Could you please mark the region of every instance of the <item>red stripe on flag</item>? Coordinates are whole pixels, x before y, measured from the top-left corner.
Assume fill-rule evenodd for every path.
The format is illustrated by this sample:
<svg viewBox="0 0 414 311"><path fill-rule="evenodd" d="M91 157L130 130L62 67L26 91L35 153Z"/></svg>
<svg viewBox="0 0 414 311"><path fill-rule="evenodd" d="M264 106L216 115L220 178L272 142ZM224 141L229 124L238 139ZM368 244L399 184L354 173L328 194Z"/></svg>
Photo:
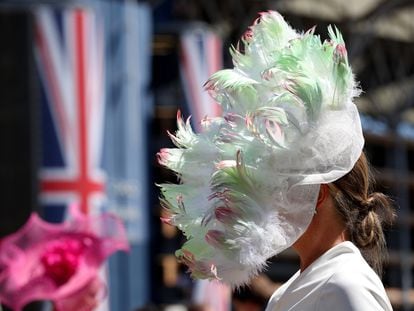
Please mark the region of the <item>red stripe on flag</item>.
<svg viewBox="0 0 414 311"><path fill-rule="evenodd" d="M218 70L222 69L221 41L217 35L211 32L208 36L208 46L207 50L208 66L209 73L207 74L210 76ZM221 106L211 98L210 100L212 107L213 116L217 116L221 115Z"/></svg>
<svg viewBox="0 0 414 311"><path fill-rule="evenodd" d="M194 121L200 121L202 117L200 111L200 107L202 107L202 99L198 92L197 93L197 88L199 81L194 73L194 70L192 70L192 66L197 66L191 63L191 57L187 48L185 44L183 44L185 39L184 39L181 45L181 57L184 69L184 73L186 76L187 81L189 85L189 91L191 99L194 103L190 103L194 108L195 112ZM195 127L199 127L197 123Z"/></svg>
<svg viewBox="0 0 414 311"><path fill-rule="evenodd" d="M79 149L80 163L79 167L80 169L79 173L80 199L80 205L81 209L84 213L88 213L88 197L91 189L90 186L88 163L88 144L86 106L86 85L87 81L85 78L86 71L85 56L86 52L85 47L85 14L78 8L75 12L75 30L77 43L75 52L76 56L76 71L77 93L77 97L79 113Z"/></svg>

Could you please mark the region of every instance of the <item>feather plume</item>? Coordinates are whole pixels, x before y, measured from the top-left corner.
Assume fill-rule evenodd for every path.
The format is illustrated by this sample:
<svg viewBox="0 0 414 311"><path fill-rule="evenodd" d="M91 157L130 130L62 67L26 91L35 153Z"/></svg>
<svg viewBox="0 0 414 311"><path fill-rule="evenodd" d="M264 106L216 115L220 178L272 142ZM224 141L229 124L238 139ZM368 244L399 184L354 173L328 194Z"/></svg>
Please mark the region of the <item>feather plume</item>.
<svg viewBox="0 0 414 311"><path fill-rule="evenodd" d="M164 221L179 228L187 238L187 242L176 253L177 257L188 266L193 277L198 278L217 279L236 287L246 283L266 266L266 260L292 245L305 230L311 221L320 184L331 182L343 176L353 167L361 152L364 143L358 113L352 99L360 93L348 62L344 41L338 29L328 26L329 40L322 43L314 28L300 35L276 11L263 12L242 37L238 47L230 47L234 68L217 71L205 84L206 90L222 105L223 115L217 118L201 120L204 130L200 133L194 133L188 119L184 122L179 112L177 116L177 132L169 135L177 148L163 149L158 153L159 163L175 172L180 179L180 184L161 184L161 203L169 215Z"/></svg>

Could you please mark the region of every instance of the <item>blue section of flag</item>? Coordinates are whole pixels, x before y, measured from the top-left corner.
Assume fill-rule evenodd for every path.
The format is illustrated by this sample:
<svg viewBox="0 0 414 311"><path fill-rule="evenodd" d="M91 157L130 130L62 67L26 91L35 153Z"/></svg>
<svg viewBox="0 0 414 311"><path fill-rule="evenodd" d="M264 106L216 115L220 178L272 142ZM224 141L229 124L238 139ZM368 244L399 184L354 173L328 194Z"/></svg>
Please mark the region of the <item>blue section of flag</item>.
<svg viewBox="0 0 414 311"><path fill-rule="evenodd" d="M44 216L43 218L47 221L53 223L59 223L63 221L65 216L66 208L66 206L62 204L49 204L44 206Z"/></svg>
<svg viewBox="0 0 414 311"><path fill-rule="evenodd" d="M53 12L56 29L58 31L59 37L61 39L64 37L64 27L63 23L64 19L64 11L66 10L54 10ZM65 48L64 44L64 40L58 40L60 41L58 43L62 45L62 48Z"/></svg>
<svg viewBox="0 0 414 311"><path fill-rule="evenodd" d="M145 3L129 2L113 3L109 6L104 5L106 16L107 56L107 104L105 128L104 163L108 176L108 208L119 214L124 220L131 245L131 250L128 255L119 253L112 257L110 268L111 289L110 294L111 310L132 310L149 302L150 285L151 279L149 273L149 217L148 213L150 209L148 197L148 163L153 160L148 158L147 126L152 103L148 93L151 69L152 15L151 7ZM119 77L129 77L126 79L119 79Z"/></svg>
<svg viewBox="0 0 414 311"><path fill-rule="evenodd" d="M48 104L45 92L44 85L42 84L40 85L41 95L41 133L42 149L43 151L41 155L42 162L41 163L43 167L60 167L64 166L64 163L57 136L57 134L53 120L51 114L50 108Z"/></svg>

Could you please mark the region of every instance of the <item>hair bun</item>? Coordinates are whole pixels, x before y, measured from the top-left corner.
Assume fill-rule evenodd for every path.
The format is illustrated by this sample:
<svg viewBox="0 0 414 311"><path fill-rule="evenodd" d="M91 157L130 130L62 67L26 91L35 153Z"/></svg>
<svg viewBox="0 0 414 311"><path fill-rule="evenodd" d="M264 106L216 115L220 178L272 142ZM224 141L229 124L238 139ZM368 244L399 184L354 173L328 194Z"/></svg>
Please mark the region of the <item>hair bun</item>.
<svg viewBox="0 0 414 311"><path fill-rule="evenodd" d="M376 206L378 202L378 198L377 194L379 193L374 193L370 195L369 196L366 200L362 201L362 206L368 211L369 211L373 210Z"/></svg>
<svg viewBox="0 0 414 311"><path fill-rule="evenodd" d="M365 209L366 207L367 213L372 211L379 215L379 220L380 218L381 223L391 223L395 217L390 198L384 194L379 192L375 192L370 194L366 200L362 204Z"/></svg>

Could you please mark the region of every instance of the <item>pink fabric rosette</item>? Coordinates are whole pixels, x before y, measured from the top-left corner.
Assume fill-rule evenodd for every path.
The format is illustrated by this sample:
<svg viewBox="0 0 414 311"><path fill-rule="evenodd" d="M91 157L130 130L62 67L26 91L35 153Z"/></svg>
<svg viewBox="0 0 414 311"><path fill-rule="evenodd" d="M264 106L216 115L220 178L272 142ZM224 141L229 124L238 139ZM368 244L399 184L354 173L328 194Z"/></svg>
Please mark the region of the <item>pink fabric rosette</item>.
<svg viewBox="0 0 414 311"><path fill-rule="evenodd" d="M14 310L19 311L29 302L37 300L49 300L54 302L56 311L71 311L76 306L76 310L93 310L95 298L98 293L103 291L104 287L98 276L98 270L107 257L116 251L121 250L128 251L129 247L124 226L119 218L109 213L105 213L95 216L88 216L80 213L76 206L71 206L69 217L65 222L57 224L48 223L41 219L37 214L33 213L25 225L18 231L0 240L0 301ZM88 305L88 299L92 302Z"/></svg>

